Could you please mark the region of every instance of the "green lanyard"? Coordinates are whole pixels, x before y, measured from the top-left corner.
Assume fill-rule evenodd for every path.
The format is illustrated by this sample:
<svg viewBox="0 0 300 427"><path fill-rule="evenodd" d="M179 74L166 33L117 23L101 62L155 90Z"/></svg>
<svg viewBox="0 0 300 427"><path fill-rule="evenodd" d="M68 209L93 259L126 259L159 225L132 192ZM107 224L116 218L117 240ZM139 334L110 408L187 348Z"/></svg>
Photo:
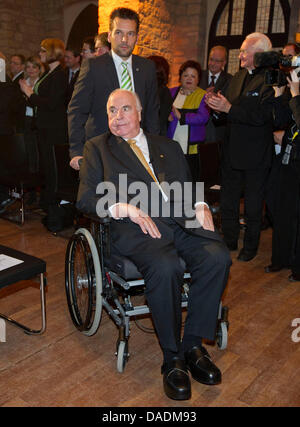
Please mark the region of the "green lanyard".
<svg viewBox="0 0 300 427"><path fill-rule="evenodd" d="M45 79L48 75L49 75L50 71L48 72L38 80L34 86L33 90L36 95L38 95L38 92L39 86ZM36 118L37 115L37 108L39 107L35 106L34 109L34 114Z"/></svg>
<svg viewBox="0 0 300 427"><path fill-rule="evenodd" d="M39 95L38 94L38 90L39 86L49 74L50 72L50 71L48 72L38 80L34 86L33 90L35 94Z"/></svg>

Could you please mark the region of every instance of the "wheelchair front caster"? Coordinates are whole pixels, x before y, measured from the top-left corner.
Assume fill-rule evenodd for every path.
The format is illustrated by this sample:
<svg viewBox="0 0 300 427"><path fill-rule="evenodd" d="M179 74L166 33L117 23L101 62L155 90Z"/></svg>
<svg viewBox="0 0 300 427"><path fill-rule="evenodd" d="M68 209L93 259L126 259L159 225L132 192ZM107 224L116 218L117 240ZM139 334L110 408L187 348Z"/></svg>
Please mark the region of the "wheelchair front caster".
<svg viewBox="0 0 300 427"><path fill-rule="evenodd" d="M218 327L216 341L217 339L217 344L220 350L223 350L227 348L228 338L228 329L227 322L223 321L219 323Z"/></svg>
<svg viewBox="0 0 300 427"><path fill-rule="evenodd" d="M229 330L228 314L229 310L227 306L222 306L221 302L220 304L219 311L219 317L216 335L216 342L220 350L223 350L227 348L228 340L228 328Z"/></svg>
<svg viewBox="0 0 300 427"><path fill-rule="evenodd" d="M127 340L125 341L119 341L119 342L117 346L117 350L116 354L117 358L117 370L119 373L123 373L124 369L129 357L128 348L128 342Z"/></svg>

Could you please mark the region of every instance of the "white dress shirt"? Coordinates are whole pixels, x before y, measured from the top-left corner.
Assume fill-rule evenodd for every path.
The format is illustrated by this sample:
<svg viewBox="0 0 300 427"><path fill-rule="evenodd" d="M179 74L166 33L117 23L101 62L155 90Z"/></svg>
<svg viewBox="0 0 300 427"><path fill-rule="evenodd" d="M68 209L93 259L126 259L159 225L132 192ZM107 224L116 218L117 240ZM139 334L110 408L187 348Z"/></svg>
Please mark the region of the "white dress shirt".
<svg viewBox="0 0 300 427"><path fill-rule="evenodd" d="M156 176L151 161L150 163L150 158L148 144L146 137L143 132L143 129L140 128L140 132L139 133L136 137L130 139L134 139L136 142L136 146L139 147L153 174L157 180L157 183L165 201L169 199L163 191L161 187L158 183L158 180ZM128 140L124 138L126 141Z"/></svg>
<svg viewBox="0 0 300 427"><path fill-rule="evenodd" d="M73 70L70 68L69 69L69 80L68 78L69 83L70 83L72 79L75 74L80 68L79 66L77 69Z"/></svg>
<svg viewBox="0 0 300 427"><path fill-rule="evenodd" d="M133 91L135 91L134 85L134 81L132 67L132 55L126 60L125 60L117 55L113 50L111 50L112 58L114 62L115 67L117 72L119 82L119 86L121 87L121 83L123 68L121 64L122 62L126 62L128 64L127 68L131 77L132 87Z"/></svg>
<svg viewBox="0 0 300 427"><path fill-rule="evenodd" d="M214 77L214 83L215 85L221 73L220 71L219 73L215 74ZM212 71L209 71L208 81L208 85L210 85L212 79L212 75L214 75L210 72Z"/></svg>

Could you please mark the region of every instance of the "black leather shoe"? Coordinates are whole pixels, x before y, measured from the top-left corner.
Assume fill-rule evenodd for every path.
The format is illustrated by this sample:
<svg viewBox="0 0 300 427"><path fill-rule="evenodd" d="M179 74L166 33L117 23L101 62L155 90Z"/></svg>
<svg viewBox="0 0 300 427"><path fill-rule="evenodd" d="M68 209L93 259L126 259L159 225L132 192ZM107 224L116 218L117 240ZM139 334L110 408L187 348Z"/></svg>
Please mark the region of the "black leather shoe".
<svg viewBox="0 0 300 427"><path fill-rule="evenodd" d="M241 249L241 250L237 258L239 261L243 261L246 262L251 260L256 256L257 252L249 251L244 250L246 249Z"/></svg>
<svg viewBox="0 0 300 427"><path fill-rule="evenodd" d="M185 357L187 366L190 371L193 378L197 381L204 384L209 385L215 385L221 383L221 373L219 369L213 363L207 351L204 347L200 346L194 346L191 350L185 353Z"/></svg>
<svg viewBox="0 0 300 427"><path fill-rule="evenodd" d="M296 282L300 281L300 274L292 273L288 278L290 282Z"/></svg>
<svg viewBox="0 0 300 427"><path fill-rule="evenodd" d="M15 202L15 199L10 198L3 200L0 204L0 214L4 212L5 212L6 209Z"/></svg>
<svg viewBox="0 0 300 427"><path fill-rule="evenodd" d="M164 364L161 369L163 376L163 382L165 394L171 399L178 400L186 400L191 398L191 387L190 380L186 365L184 361L178 358L174 358L168 365Z"/></svg>
<svg viewBox="0 0 300 427"><path fill-rule="evenodd" d="M282 270L283 267L281 266L271 264L267 266L264 269L266 273L278 272L278 271Z"/></svg>

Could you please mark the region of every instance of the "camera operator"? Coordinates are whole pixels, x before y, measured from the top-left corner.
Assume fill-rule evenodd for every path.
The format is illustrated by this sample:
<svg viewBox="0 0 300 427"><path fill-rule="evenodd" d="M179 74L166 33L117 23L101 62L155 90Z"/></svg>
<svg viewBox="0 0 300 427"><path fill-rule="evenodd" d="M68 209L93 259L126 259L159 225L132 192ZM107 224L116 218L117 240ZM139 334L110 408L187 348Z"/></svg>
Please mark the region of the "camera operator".
<svg viewBox="0 0 300 427"><path fill-rule="evenodd" d="M284 96L285 86L278 87L274 87L276 101L274 105L274 117L277 125L281 127L288 126L282 137L281 150L279 157L279 167L276 185L276 196L274 206L272 249L272 255L271 264L265 268L266 273L276 272L284 268L291 268L290 281L300 281L300 130L300 97L299 84L300 68L292 71L287 79L288 85L291 95L291 100L287 103Z"/></svg>

